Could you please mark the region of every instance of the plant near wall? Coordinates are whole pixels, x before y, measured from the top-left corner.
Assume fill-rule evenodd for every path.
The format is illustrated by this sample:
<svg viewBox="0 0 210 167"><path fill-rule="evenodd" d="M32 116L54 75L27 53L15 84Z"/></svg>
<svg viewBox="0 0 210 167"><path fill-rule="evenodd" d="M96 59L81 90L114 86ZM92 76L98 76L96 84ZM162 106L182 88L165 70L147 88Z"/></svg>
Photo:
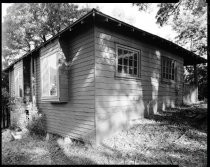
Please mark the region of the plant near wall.
<svg viewBox="0 0 210 167"><path fill-rule="evenodd" d="M28 123L26 127L29 131L29 134L33 136L34 135L38 136L39 137L45 137L46 133L47 133L46 128L46 118L45 114L41 114L37 112L37 113L32 116Z"/></svg>

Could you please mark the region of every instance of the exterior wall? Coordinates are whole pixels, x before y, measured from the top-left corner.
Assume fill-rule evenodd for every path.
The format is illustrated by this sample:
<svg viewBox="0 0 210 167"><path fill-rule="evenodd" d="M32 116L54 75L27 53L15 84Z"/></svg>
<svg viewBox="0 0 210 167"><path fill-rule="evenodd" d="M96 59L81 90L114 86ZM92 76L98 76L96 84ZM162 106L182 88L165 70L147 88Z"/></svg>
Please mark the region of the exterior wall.
<svg viewBox="0 0 210 167"><path fill-rule="evenodd" d="M16 73L19 69L20 71L20 78L19 79L21 82L22 96L24 95L24 90L23 81L24 83L23 74L23 60L20 61L14 65L14 86L15 84L15 77L17 74ZM15 86L14 89L15 91Z"/></svg>
<svg viewBox="0 0 210 167"><path fill-rule="evenodd" d="M86 29L78 35L74 35L74 37L70 37L65 45L69 48L66 49L67 52L66 55L71 56L66 59L72 59L73 63L69 72L69 101L66 103L57 103L45 102L41 101L41 96L40 65L40 56L36 60L36 69L35 67L36 75L37 98L38 106L39 110L45 113L47 118L47 128L48 132L59 134L63 136L69 136L73 138L77 138L85 140L95 141L95 125L94 102L94 47L93 28L89 29ZM46 52L50 54L54 49L58 49L54 43L49 44L45 47L49 47Z"/></svg>
<svg viewBox="0 0 210 167"><path fill-rule="evenodd" d="M13 69L9 71L9 88L10 96L13 97L14 97L15 93L14 82L14 69Z"/></svg>
<svg viewBox="0 0 210 167"><path fill-rule="evenodd" d="M183 67L183 59L170 53L142 42L134 39L128 36L117 33L111 30L105 29L98 25L95 29L95 59L96 63L95 94L96 129L96 139L98 143L105 137L121 128L125 128L129 125L130 121L146 116L150 112L156 113L158 108L163 108L167 106L173 106L176 102L181 104L182 98L182 89ZM141 79L128 79L115 77L116 43L137 49L141 51L140 71ZM177 64L177 79L176 84L165 84L161 82L161 55L170 57L176 60Z"/></svg>

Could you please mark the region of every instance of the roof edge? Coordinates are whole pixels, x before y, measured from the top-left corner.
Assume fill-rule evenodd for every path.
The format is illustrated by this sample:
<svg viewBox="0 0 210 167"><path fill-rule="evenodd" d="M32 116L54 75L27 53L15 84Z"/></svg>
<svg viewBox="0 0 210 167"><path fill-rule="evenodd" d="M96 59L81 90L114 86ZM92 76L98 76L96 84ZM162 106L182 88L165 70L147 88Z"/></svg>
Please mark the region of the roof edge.
<svg viewBox="0 0 210 167"><path fill-rule="evenodd" d="M51 41L58 37L66 31L74 26L87 17L91 14L97 11L94 7L92 10L91 10L83 16L77 20L72 24L68 26L60 32L58 33L54 36L49 39L45 42L40 45L29 52L24 54L24 55L19 58L9 65L9 66L2 70L4 72L5 72L11 68L12 66L25 57L29 55L34 53L35 51L39 51L40 49Z"/></svg>
<svg viewBox="0 0 210 167"><path fill-rule="evenodd" d="M69 29L73 27L90 15L94 13L100 15L104 17L107 17L112 20L120 23L131 28L144 33L147 35L154 37L160 40L162 40L166 42L170 45L173 45L175 49L176 47L183 51L187 52L188 54L196 57L196 58L201 60L201 62L206 63L207 63L207 59L204 58L199 56L196 54L174 43L168 40L158 36L145 31L133 26L129 24L112 17L101 12L94 8L91 10L86 14L80 18L72 24L67 27L63 30L43 43L39 46L35 48L31 51L25 54L18 59L16 60L6 68L1 71L5 71L4 72L8 70L16 63L25 57L31 54L31 55L35 52L40 50L40 49L51 41L55 39L65 32Z"/></svg>

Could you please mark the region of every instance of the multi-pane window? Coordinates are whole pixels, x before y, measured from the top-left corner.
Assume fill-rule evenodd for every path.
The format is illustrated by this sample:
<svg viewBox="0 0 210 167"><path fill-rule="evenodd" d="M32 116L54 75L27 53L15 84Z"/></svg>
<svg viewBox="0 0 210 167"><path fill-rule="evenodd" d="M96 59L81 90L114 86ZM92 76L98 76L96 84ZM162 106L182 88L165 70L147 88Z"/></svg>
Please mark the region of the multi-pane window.
<svg viewBox="0 0 210 167"><path fill-rule="evenodd" d="M167 57L162 57L162 63L161 61L162 65L162 78L164 79L171 80L175 80L175 62L176 64L175 60L171 59Z"/></svg>
<svg viewBox="0 0 210 167"><path fill-rule="evenodd" d="M42 57L41 58L41 77L42 97L57 96L57 91L58 93L57 86L58 88L57 81L57 55L55 54L51 54L53 55Z"/></svg>
<svg viewBox="0 0 210 167"><path fill-rule="evenodd" d="M139 72L139 62L138 64L139 58L139 51L134 49L118 45L117 46L117 54L118 58L117 63L117 73L123 76L128 76L137 77Z"/></svg>

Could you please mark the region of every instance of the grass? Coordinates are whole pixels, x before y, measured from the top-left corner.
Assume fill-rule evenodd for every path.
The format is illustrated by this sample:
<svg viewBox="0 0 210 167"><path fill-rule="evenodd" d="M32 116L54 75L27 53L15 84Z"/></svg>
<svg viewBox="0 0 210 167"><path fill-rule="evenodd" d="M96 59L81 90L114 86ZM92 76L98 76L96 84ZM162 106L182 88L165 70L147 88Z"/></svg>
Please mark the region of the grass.
<svg viewBox="0 0 210 167"><path fill-rule="evenodd" d="M62 138L55 137L48 142L39 138L29 136L21 140L7 141L6 136L8 132L4 130L2 137L2 164L177 164L180 166L207 166L207 143L206 120L198 114L202 109L193 107L188 107L170 111L156 115L146 119L139 120L139 122L130 129L126 131L122 131L104 140L101 146L94 148L89 145L85 145L80 143L75 143L71 145L65 143ZM193 111L190 116L189 111ZM206 111L201 113L206 113Z"/></svg>

